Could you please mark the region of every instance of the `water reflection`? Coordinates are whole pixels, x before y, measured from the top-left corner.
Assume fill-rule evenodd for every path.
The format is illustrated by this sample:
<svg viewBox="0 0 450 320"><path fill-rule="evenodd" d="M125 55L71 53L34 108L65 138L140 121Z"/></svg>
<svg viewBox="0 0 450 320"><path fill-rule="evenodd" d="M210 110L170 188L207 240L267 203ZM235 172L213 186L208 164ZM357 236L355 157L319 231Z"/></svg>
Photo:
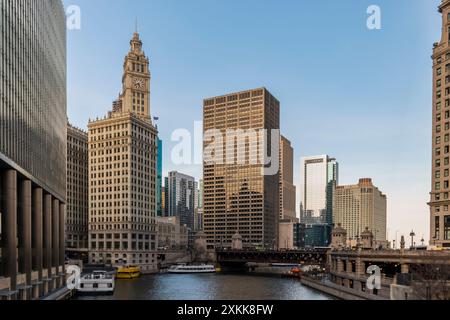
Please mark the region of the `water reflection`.
<svg viewBox="0 0 450 320"><path fill-rule="evenodd" d="M146 276L130 281L117 280L116 285L116 290L114 296L88 297L79 297L76 299L85 300L181 300L330 300L331 298L321 293L305 287L296 279L288 279L284 278L225 274L197 275L177 275L163 274L165 275Z"/></svg>

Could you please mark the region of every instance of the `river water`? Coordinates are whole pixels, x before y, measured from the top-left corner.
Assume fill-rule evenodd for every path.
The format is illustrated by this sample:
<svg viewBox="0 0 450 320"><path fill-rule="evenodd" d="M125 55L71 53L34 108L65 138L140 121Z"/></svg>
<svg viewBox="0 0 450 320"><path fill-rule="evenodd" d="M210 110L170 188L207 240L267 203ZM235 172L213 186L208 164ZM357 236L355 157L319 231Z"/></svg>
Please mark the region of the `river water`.
<svg viewBox="0 0 450 320"><path fill-rule="evenodd" d="M162 274L147 276L132 280L117 280L115 293L111 296L93 296L77 297L78 300L330 300L330 297L302 285L298 279L258 276L250 275L224 274L221 273L217 274L189 274L185 275L175 274Z"/></svg>

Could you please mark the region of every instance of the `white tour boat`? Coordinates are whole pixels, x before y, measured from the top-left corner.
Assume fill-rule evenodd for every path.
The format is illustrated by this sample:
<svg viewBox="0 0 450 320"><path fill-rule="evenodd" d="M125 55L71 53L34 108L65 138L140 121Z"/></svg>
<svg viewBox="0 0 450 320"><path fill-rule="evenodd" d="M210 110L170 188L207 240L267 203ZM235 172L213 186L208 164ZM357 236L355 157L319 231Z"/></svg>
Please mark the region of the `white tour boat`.
<svg viewBox="0 0 450 320"><path fill-rule="evenodd" d="M173 266L167 271L170 273L186 274L189 273L215 273L216 269L214 265L175 265L177 266Z"/></svg>
<svg viewBox="0 0 450 320"><path fill-rule="evenodd" d="M81 294L113 294L115 287L115 276L105 271L95 271L92 273L88 274L81 277L79 286L76 291Z"/></svg>

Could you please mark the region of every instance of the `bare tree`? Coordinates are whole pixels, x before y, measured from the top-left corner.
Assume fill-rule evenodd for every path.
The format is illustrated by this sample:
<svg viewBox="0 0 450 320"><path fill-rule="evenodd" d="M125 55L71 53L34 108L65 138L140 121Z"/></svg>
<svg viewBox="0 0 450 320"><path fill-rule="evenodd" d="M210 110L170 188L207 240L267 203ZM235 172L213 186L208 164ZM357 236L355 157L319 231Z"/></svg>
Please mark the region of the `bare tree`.
<svg viewBox="0 0 450 320"><path fill-rule="evenodd" d="M412 280L412 286L415 297L419 300L450 300L450 265L446 264L422 264L411 266Z"/></svg>

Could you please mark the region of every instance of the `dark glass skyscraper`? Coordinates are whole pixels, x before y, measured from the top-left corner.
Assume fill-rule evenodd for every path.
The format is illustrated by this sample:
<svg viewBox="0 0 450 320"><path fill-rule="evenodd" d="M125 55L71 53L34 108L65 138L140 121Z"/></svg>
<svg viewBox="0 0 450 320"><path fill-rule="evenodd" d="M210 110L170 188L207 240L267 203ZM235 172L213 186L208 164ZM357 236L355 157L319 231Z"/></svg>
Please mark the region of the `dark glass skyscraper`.
<svg viewBox="0 0 450 320"><path fill-rule="evenodd" d="M66 100L66 24L64 8L61 0L30 1L24 0L0 0L0 211L1 239L0 272L0 292L8 298L30 299L39 297L63 285L64 273L64 228L66 193L66 127L67 123Z"/></svg>

